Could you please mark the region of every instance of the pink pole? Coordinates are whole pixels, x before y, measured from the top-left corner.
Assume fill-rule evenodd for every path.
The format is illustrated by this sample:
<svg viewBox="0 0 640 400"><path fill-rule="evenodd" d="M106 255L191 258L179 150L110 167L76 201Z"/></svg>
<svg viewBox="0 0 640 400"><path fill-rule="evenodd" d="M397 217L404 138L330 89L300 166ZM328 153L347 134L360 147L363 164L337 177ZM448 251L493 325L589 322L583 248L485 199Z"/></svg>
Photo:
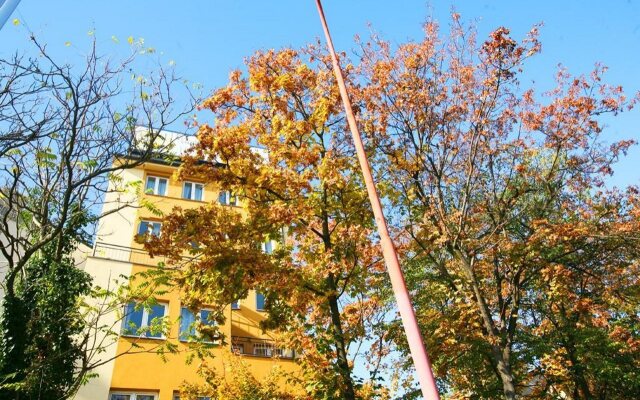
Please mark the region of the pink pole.
<svg viewBox="0 0 640 400"><path fill-rule="evenodd" d="M343 102L350 130L352 134L359 162L363 173L368 194L372 207L381 240L381 247L407 338L411 354L417 373L422 392L425 399L440 400L432 370L402 272L399 263L396 250L390 236L379 197L377 193L370 168L348 95L346 87L332 41L320 0L316 0L317 7L329 50L332 58L333 67Z"/></svg>

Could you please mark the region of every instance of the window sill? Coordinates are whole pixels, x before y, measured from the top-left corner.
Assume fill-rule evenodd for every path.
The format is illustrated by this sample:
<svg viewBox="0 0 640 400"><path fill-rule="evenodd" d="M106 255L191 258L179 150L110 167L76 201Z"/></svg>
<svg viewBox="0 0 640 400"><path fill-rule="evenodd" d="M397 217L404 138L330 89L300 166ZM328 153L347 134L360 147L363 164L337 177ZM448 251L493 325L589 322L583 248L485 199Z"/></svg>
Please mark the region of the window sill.
<svg viewBox="0 0 640 400"><path fill-rule="evenodd" d="M119 335L123 338L132 339L140 339L158 341L163 341L168 339L164 336L160 337L153 337L143 336L132 334L126 334L122 333Z"/></svg>
<svg viewBox="0 0 640 400"><path fill-rule="evenodd" d="M169 199L174 200L180 200L197 203L206 203L206 200L198 200L190 199L179 197L165 195L161 195L150 193L144 193L148 196L152 196L153 197Z"/></svg>
<svg viewBox="0 0 640 400"><path fill-rule="evenodd" d="M187 345L194 344L202 344L215 346L219 346L221 343L219 339L216 341L202 341L183 339L179 339L179 343L180 342Z"/></svg>

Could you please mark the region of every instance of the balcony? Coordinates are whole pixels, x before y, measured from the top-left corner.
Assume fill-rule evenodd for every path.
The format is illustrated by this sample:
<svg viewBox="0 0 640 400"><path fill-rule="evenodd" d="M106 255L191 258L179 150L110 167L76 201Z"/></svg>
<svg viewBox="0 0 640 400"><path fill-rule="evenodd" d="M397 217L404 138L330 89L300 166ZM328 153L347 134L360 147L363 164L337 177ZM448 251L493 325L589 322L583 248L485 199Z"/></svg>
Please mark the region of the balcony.
<svg viewBox="0 0 640 400"><path fill-rule="evenodd" d="M158 266L158 263L167 261L166 257L161 256L151 257L148 252L144 250L100 242L96 242L93 248L92 257L110 260L149 266Z"/></svg>
<svg viewBox="0 0 640 400"><path fill-rule="evenodd" d="M292 360L296 355L294 350L277 346L275 341L267 339L261 339L249 337L237 336L231 336L231 346L234 354L247 356L267 358L276 358Z"/></svg>

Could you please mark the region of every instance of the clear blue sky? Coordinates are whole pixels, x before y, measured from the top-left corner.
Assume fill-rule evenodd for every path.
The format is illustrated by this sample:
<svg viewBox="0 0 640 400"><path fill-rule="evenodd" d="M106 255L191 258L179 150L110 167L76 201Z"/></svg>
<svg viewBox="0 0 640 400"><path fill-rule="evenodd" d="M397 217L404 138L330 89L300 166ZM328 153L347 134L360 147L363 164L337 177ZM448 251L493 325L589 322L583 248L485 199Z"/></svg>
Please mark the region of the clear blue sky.
<svg viewBox="0 0 640 400"><path fill-rule="evenodd" d="M202 84L208 90L225 84L229 70L242 66L243 59L257 49L302 45L322 35L313 0L251 1L228 0L168 1L164 0L56 1L23 0L13 17L17 17L49 45L50 50L64 57L78 55L63 44L70 40L81 49L86 40L88 30L95 28L96 35L106 41L103 52L113 47L109 38L114 34L124 43L127 36L144 37L146 43L175 61L182 75ZM518 39L536 23L544 22L541 34L543 53L529 62L526 78L543 89L551 87L557 64L562 63L574 74L589 73L596 61L609 65L608 82L623 85L630 94L640 90L640 1L632 0L495 0L414 0L325 0L324 5L337 49L350 51L353 47L353 35L367 36L368 24L394 43L421 38L421 24L429 15L446 24L452 7L466 20L476 21L480 39L499 26L508 26ZM640 108L609 121L610 139L633 138L640 141ZM618 185L640 184L640 147L636 146L627 158L619 166L611 182ZM0 56L22 49L25 44L25 30L8 23L0 33Z"/></svg>
<svg viewBox="0 0 640 400"><path fill-rule="evenodd" d="M230 70L242 66L242 59L257 49L302 45L322 35L313 0L251 1L227 0L169 1L163 0L57 1L23 0L12 17L17 17L49 45L51 51L71 53L63 44L70 40L81 49L89 29L95 28L97 36L108 42L113 34L123 41L130 35L145 38L145 42L176 62L182 76L203 84L207 91L224 84ZM562 63L573 73L588 73L596 61L602 62L610 67L607 81L622 85L631 93L640 89L640 0L539 0L535 1L499 0L441 0L423 1L395 0L325 0L324 6L337 48L348 51L353 48L353 34L367 35L369 25L395 43L421 37L421 23L430 15L445 24L453 7L464 19L476 21L481 39L498 26L508 26L518 39L535 23L544 22L541 32L543 52L529 63L526 76L542 88L550 87L557 64ZM636 110L609 121L611 138L640 138L640 111ZM636 147L629 156L617 169L613 182L617 184L640 183L640 148ZM0 33L0 55L18 50L25 45L25 30L15 27L9 22ZM108 52L110 42L101 49Z"/></svg>

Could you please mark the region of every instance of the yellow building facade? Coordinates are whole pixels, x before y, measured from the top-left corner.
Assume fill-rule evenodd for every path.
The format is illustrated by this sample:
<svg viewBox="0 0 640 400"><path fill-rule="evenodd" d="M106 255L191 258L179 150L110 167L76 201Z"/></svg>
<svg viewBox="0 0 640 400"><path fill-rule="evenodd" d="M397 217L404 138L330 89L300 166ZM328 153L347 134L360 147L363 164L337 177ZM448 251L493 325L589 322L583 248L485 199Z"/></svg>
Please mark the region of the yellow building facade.
<svg viewBox="0 0 640 400"><path fill-rule="evenodd" d="M106 362L94 370L98 375L82 387L75 398L81 400L174 400L179 398L179 389L183 383L197 384L203 382L197 372L200 361L187 362L194 345L184 337L193 333L187 323L200 317L203 323L208 323L206 307L194 313L182 306L179 291L171 290L156 297L158 303L147 309L139 307L132 303L101 317L101 323L119 333L119 338L99 337L95 341L105 343L104 348L96 357ZM236 207L241 213L241 207L230 194L197 180L180 181L176 177L177 166L159 162L146 162L138 168L122 171L110 188L103 211L106 215L98 226L95 244L86 261L85 270L93 276L94 284L112 290L127 279L151 268L156 268L160 259L150 257L134 239L140 233L158 234L163 219L141 204L148 202L167 214L175 205L184 208L201 206L204 202L219 202L229 207ZM274 368L291 373L296 372L295 355L293 351L279 347L275 337L259 328L259 323L264 317L264 297L252 290L247 298L225 309L226 323L218 328L226 339L224 343L217 341L211 344L213 357L206 359L207 365L223 371L225 353L243 359L257 378L266 377ZM165 333L153 332L140 333L135 328L143 328L162 316L170 325ZM167 341L176 346L176 352L164 355L165 361L153 350ZM128 205L117 212L108 213L124 205ZM267 252L274 243L265 243ZM123 186L139 190L122 190Z"/></svg>

